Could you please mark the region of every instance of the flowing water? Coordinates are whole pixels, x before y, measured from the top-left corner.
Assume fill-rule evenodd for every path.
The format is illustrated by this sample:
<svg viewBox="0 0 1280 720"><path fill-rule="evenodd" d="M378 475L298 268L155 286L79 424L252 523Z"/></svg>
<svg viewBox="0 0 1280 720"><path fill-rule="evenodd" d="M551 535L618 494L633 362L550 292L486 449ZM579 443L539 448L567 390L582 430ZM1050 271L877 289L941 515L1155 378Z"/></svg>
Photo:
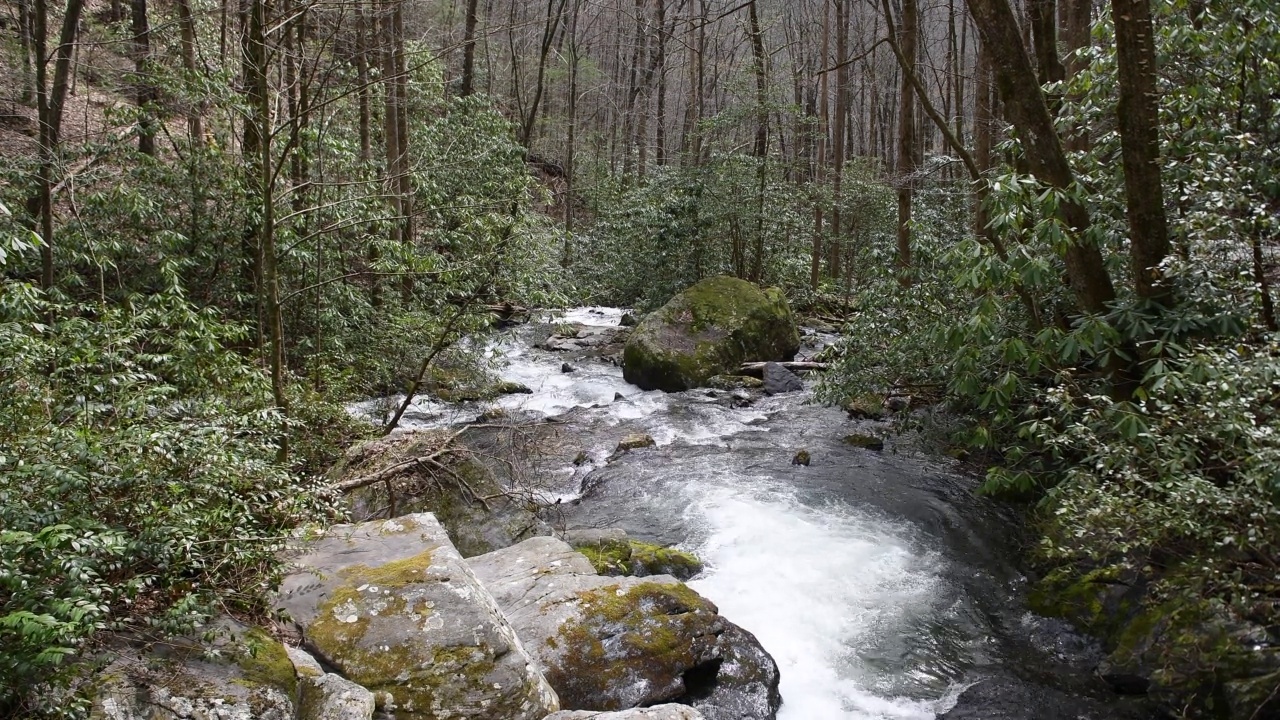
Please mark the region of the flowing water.
<svg viewBox="0 0 1280 720"><path fill-rule="evenodd" d="M1027 614L1020 599L1026 581L1012 563L1015 523L1000 507L973 497L974 479L957 472L951 461L932 460L889 436L883 453L854 448L841 441L849 432L887 431L887 427L847 420L844 413L812 403L808 392L761 398L748 407L733 407L729 393L698 390L675 394L645 392L624 382L620 368L595 358L575 359L576 372L561 373L562 355L533 348L528 327L491 346L501 377L528 385L532 394L503 396L497 403L509 411L560 418L561 440L571 452L584 451L590 460L578 468L562 458L551 462L549 495L561 501L562 523L569 527L623 527L631 536L682 546L705 560L708 569L688 584L716 603L727 618L754 633L780 665L783 720L929 720L948 709L965 686L989 674L1015 674L1061 685L1089 662L1089 646L1054 624ZM405 415L407 427L440 425L475 416L475 409L422 402ZM581 307L556 319L591 326L618 325L620 310ZM649 433L658 446L609 459L619 438L633 432ZM799 449L810 452L809 467L790 464Z"/></svg>

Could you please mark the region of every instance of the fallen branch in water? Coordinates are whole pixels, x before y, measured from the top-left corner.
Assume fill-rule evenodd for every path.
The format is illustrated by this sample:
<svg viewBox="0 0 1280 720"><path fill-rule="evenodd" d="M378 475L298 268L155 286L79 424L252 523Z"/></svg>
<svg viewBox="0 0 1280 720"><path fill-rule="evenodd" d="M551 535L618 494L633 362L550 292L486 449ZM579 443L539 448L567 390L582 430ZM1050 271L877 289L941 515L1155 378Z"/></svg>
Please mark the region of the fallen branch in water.
<svg viewBox="0 0 1280 720"><path fill-rule="evenodd" d="M829 367L829 363L806 361L791 361L789 362L781 362L775 363L792 372L826 371ZM751 362L742 364L739 370L741 374L752 375L763 375L764 367L769 363L763 362Z"/></svg>

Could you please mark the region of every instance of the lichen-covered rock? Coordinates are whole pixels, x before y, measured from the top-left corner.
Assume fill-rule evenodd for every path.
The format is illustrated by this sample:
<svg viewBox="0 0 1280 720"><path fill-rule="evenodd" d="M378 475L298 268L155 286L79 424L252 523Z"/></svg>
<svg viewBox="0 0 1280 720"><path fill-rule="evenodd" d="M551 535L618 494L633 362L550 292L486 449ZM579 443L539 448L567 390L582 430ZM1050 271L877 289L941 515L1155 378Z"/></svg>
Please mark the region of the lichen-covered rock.
<svg viewBox="0 0 1280 720"><path fill-rule="evenodd" d="M636 577L598 577L587 558L555 538L533 538L518 545L468 560L474 571L490 591L539 663L567 709L618 710L670 701L716 703L718 707L745 707L754 705L753 687L738 682L737 671L744 677L776 677L776 664L748 634L738 634L712 603L670 576ZM764 714L734 716L752 719L774 718L776 702ZM752 644L759 652L737 648L735 644Z"/></svg>
<svg viewBox="0 0 1280 720"><path fill-rule="evenodd" d="M391 520L332 527L323 536L309 541L292 560L292 569L281 585L277 604L299 625L308 646L345 677L388 700L386 709L400 720L446 718L533 720L559 709L556 697L494 602L449 541L445 531L431 514L415 514Z"/></svg>
<svg viewBox="0 0 1280 720"><path fill-rule="evenodd" d="M793 317L782 292L776 289L761 290L749 282L726 276L707 278L687 289L641 321L627 342L623 352L624 376L627 381L647 390L659 389L674 392L704 385L711 377L736 372L743 361L791 360L799 349L800 337Z"/></svg>
<svg viewBox="0 0 1280 720"><path fill-rule="evenodd" d="M843 407L851 419L863 419L880 420L884 418L885 413L883 405L885 397L875 393L866 393L861 395L848 398L843 402Z"/></svg>
<svg viewBox="0 0 1280 720"><path fill-rule="evenodd" d="M140 650L117 649L116 657L98 677L92 688L90 718L96 720L293 720L296 677L283 645L262 630L246 628L228 620L216 624L212 641L178 639L161 645Z"/></svg>
<svg viewBox="0 0 1280 720"><path fill-rule="evenodd" d="M562 711L549 716L544 720L705 720L704 716L695 709L687 705L673 704L666 704L643 708L639 708L613 712L605 712L578 710L574 711Z"/></svg>

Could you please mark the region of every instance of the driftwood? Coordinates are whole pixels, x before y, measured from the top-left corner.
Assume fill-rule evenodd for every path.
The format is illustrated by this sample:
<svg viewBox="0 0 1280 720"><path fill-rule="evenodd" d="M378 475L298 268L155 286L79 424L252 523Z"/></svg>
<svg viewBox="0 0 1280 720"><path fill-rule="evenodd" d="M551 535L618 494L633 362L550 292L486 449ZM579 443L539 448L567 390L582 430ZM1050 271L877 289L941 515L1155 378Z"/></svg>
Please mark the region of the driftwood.
<svg viewBox="0 0 1280 720"><path fill-rule="evenodd" d="M806 361L792 361L790 362L778 362L777 364L790 371L795 372L824 371L828 369L829 363ZM767 362L750 362L741 364L739 372L746 375L762 375Z"/></svg>

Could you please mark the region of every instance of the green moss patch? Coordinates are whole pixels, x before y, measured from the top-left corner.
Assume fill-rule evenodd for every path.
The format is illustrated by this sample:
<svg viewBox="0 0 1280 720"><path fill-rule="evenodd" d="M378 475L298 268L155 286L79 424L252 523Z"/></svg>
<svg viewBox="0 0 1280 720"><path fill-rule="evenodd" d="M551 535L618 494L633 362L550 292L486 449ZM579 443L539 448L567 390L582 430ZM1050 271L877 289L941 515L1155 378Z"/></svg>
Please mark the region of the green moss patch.
<svg viewBox="0 0 1280 720"><path fill-rule="evenodd" d="M880 438L869 435L855 433L848 435L843 438L843 442L852 446L875 451L881 451L884 447L884 441Z"/></svg>

